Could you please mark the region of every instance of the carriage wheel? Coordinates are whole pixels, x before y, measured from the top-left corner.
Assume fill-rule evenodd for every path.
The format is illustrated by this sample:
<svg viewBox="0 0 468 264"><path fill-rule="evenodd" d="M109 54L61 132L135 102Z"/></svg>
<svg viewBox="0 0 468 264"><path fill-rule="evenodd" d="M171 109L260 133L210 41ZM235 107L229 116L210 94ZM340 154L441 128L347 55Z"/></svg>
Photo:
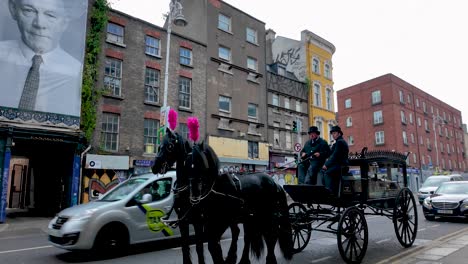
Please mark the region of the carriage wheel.
<svg viewBox="0 0 468 264"><path fill-rule="evenodd" d="M415 199L411 190L405 187L398 194L396 198L395 205L393 213L393 220L395 232L398 240L403 247L410 247L414 242L416 238L418 222L417 208Z"/></svg>
<svg viewBox="0 0 468 264"><path fill-rule="evenodd" d="M364 257L367 249L368 241L368 229L366 220L364 215L362 211L356 207L348 207L343 213L340 219L337 234L337 239L339 251L341 256L346 263L360 263Z"/></svg>
<svg viewBox="0 0 468 264"><path fill-rule="evenodd" d="M288 208L289 212L289 217L292 229L292 233L293 249L294 253L297 253L301 251L306 247L310 240L311 236L311 223L310 223L306 207L300 203L295 202L290 204Z"/></svg>

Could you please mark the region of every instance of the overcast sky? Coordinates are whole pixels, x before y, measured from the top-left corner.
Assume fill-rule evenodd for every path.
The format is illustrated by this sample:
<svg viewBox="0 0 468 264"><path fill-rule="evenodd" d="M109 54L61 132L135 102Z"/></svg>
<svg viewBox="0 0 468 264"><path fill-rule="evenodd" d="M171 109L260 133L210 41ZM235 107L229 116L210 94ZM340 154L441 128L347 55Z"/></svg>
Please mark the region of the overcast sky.
<svg viewBox="0 0 468 264"><path fill-rule="evenodd" d="M307 29L335 44L336 51L332 59L334 84L335 91L389 73L393 74L461 111L464 123L468 121L468 96L466 76L468 76L468 0L325 0L291 0L287 1L271 0L226 0L226 2L266 23L266 27L274 30L277 35L300 40L300 31ZM110 0L113 8L160 26L164 25L163 14L169 10L169 0Z"/></svg>

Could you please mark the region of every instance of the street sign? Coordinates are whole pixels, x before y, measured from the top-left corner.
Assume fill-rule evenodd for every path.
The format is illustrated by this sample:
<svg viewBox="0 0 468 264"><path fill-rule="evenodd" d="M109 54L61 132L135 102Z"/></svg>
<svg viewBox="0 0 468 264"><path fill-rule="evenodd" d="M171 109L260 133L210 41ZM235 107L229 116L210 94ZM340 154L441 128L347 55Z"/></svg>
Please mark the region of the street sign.
<svg viewBox="0 0 468 264"><path fill-rule="evenodd" d="M300 143L296 143L294 146L294 150L297 152L299 152L302 148L302 147Z"/></svg>

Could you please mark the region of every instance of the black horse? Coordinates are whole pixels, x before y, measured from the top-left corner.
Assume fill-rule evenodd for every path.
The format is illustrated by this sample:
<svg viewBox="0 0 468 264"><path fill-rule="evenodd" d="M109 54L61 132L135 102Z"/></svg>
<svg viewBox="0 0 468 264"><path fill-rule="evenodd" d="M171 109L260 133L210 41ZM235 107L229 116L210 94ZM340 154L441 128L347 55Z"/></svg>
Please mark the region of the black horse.
<svg viewBox="0 0 468 264"><path fill-rule="evenodd" d="M203 235L204 223L202 217L203 213L200 206L191 204L190 199L189 184L187 175L191 172L185 166L177 166L176 170L177 178L174 191L175 197L173 208L176 212L178 219L174 222L167 222L173 226L178 226L180 230L182 239L181 239L184 264L192 263L189 245L189 225L192 224L195 232L196 248L199 264L205 263L203 243L204 236ZM168 133L172 139L166 138L160 149L164 149L164 153L167 153L167 160L164 160L157 156L152 170L155 174L160 173L164 174L176 162L179 164L184 164L186 159L191 151L191 147L188 141L185 141L181 136L176 133ZM237 257L237 243L240 232L237 222L231 222L230 227L232 236L232 240L226 261L226 263L236 263Z"/></svg>
<svg viewBox="0 0 468 264"><path fill-rule="evenodd" d="M177 161L177 179L187 178L190 191L190 206L199 206L202 211L205 226L204 233L208 241L208 247L214 263L225 263L219 241L222 235L228 227L234 223L244 223L244 239L245 245L240 263L250 263L250 251L258 260L261 256L266 242L267 254L265 263L277 263L274 250L277 241L285 259L292 259L292 245L291 226L289 220L286 196L284 191L269 175L262 173L245 174L235 178L228 174L219 174L219 160L213 149L205 143L195 144L191 147L178 133L167 130L159 149L153 168L153 172L163 171ZM235 179L239 179L237 185Z"/></svg>

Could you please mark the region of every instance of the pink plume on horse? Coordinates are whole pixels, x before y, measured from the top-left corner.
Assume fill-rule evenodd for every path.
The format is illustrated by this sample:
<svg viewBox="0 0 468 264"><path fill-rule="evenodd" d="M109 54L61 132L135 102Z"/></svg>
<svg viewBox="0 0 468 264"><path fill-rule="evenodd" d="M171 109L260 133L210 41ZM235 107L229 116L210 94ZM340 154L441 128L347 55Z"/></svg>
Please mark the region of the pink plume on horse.
<svg viewBox="0 0 468 264"><path fill-rule="evenodd" d="M189 117L187 120L187 124L189 131L189 138L195 142L198 140L199 136L199 122L197 118L195 117Z"/></svg>
<svg viewBox="0 0 468 264"><path fill-rule="evenodd" d="M170 108L168 115L168 121L169 127L172 131L173 130L176 128L177 124L177 118L178 114L175 110L171 109Z"/></svg>

